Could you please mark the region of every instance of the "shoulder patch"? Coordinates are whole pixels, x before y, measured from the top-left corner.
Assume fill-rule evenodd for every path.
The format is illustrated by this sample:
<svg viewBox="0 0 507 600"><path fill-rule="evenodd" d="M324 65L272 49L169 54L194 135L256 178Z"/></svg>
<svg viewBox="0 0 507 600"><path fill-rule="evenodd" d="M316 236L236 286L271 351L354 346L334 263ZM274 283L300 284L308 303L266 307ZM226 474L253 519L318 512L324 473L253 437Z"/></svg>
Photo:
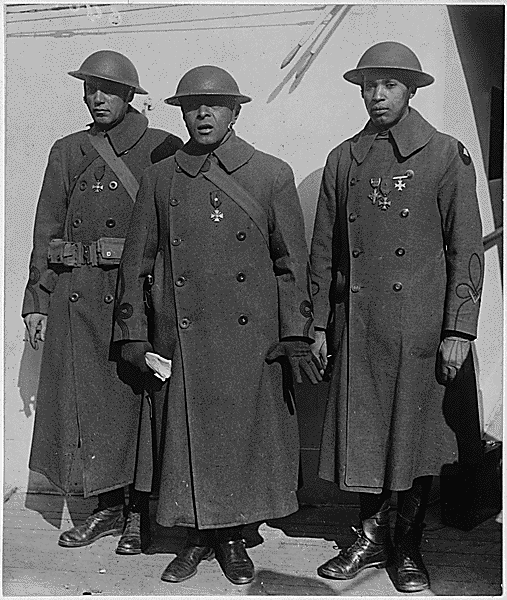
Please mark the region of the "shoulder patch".
<svg viewBox="0 0 507 600"><path fill-rule="evenodd" d="M464 145L460 142L458 140L458 152L460 157L462 161L466 166L470 165L472 159L468 151Z"/></svg>

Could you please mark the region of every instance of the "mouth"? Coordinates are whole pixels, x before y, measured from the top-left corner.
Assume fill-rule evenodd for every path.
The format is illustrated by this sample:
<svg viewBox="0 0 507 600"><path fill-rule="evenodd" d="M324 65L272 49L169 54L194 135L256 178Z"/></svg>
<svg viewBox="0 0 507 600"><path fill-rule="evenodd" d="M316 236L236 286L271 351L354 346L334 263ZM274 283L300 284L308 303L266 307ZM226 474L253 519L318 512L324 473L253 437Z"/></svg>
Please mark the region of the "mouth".
<svg viewBox="0 0 507 600"><path fill-rule="evenodd" d="M371 110L371 114L377 116L379 116L387 112L388 110L387 108L383 107L373 107Z"/></svg>
<svg viewBox="0 0 507 600"><path fill-rule="evenodd" d="M95 108L94 113L97 117L101 117L106 116L109 114L109 111L105 109L96 109Z"/></svg>
<svg viewBox="0 0 507 600"><path fill-rule="evenodd" d="M213 126L210 124L203 124L198 126L197 127L198 134L199 133L203 135L206 135L212 132L213 130Z"/></svg>

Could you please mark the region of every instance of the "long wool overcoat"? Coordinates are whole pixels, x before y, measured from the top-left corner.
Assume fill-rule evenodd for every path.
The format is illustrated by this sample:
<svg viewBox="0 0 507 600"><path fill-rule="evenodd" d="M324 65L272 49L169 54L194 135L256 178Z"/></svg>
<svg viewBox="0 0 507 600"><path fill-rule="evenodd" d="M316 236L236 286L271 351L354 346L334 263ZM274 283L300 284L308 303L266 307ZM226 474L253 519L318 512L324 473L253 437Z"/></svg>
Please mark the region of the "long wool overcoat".
<svg viewBox="0 0 507 600"><path fill-rule="evenodd" d="M62 491L69 492L73 487L70 478L79 445L83 467L83 487L85 496L120 487L133 481L140 403L138 379L125 363L117 362L110 352L113 326L113 313L118 265L105 268L87 265L66 268L48 263L48 246L51 239L88 243L104 238L120 238L125 237L134 203L118 177L98 154L82 173L83 157L94 150L88 138L96 130L92 127L58 140L51 150L36 213L29 281L25 293L22 314L39 313L48 315L46 338L43 350L30 462L30 469L43 474ZM172 154L183 145L180 139L161 130L149 129L146 117L130 107L124 119L107 133L112 148L122 158L138 181L146 167ZM75 184L69 198L69 192L76 174Z"/></svg>
<svg viewBox="0 0 507 600"><path fill-rule="evenodd" d="M299 459L297 420L291 400L284 394L282 364L268 364L265 359L270 347L284 337L311 337L312 315L309 291L309 269L302 214L292 172L285 162L259 151L233 134L214 152L218 165L206 155L193 155L191 142L171 158L145 171L120 267L115 340L149 340L149 327L143 303L143 281L147 274L153 274L153 351L173 360L172 374L166 389L167 414L157 521L164 526L179 525L204 528L231 526L287 515L298 509L296 496ZM212 167L240 186L248 195L211 182L206 176Z"/></svg>
<svg viewBox="0 0 507 600"><path fill-rule="evenodd" d="M445 420L442 405L445 388L436 382L435 367L438 348L444 331L457 331L475 338L481 293L483 269L482 231L477 199L475 172L469 153L459 141L434 129L414 108L382 139L371 125L331 151L325 167L314 228L311 255L316 327L333 329L335 360L321 446L320 477L337 482L343 490L379 493L383 487L398 491L410 488L415 477L439 473L441 465L456 458L456 438Z"/></svg>

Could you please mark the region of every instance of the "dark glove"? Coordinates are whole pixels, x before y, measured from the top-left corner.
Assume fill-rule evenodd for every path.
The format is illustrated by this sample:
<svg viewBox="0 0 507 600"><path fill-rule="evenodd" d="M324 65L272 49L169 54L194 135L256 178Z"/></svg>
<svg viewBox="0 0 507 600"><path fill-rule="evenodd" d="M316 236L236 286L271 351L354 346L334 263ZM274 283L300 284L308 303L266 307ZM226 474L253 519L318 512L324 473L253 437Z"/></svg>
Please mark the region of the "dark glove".
<svg viewBox="0 0 507 600"><path fill-rule="evenodd" d="M313 354L308 343L308 342L297 340L295 341L282 341L275 344L270 348L266 357L266 362L272 362L279 358L283 357L287 358L291 367L292 373L297 383L302 383L301 370L302 369L314 385L323 379L322 378L317 360Z"/></svg>
<svg viewBox="0 0 507 600"><path fill-rule="evenodd" d="M129 341L131 342L126 342L121 345L121 356L124 361L138 368L143 373L149 373L150 370L145 361L145 352L149 351L153 351L151 344L146 341Z"/></svg>
<svg viewBox="0 0 507 600"><path fill-rule="evenodd" d="M445 338L441 343L438 351L436 377L440 384L445 385L453 381L465 360L470 350L470 341L466 339L455 336L451 336Z"/></svg>

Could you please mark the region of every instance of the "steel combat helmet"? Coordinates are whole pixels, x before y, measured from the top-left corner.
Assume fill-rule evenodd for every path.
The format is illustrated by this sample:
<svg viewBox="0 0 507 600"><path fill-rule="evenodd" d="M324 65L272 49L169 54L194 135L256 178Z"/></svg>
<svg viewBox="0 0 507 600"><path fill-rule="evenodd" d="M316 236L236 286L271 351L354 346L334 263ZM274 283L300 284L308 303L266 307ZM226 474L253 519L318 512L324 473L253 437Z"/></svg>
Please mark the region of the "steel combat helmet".
<svg viewBox="0 0 507 600"><path fill-rule="evenodd" d="M378 43L372 46L363 54L358 63L356 68L346 72L343 76L347 81L359 85L363 85L363 77L364 71L372 69L386 69L402 72L414 87L422 87L430 85L434 82L434 77L422 71L422 66L415 53L408 47L401 43L388 41Z"/></svg>
<svg viewBox="0 0 507 600"><path fill-rule="evenodd" d="M239 103L246 103L251 101L251 98L240 93L238 85L234 78L224 69L210 65L204 65L192 69L183 76L178 84L176 92L173 96L165 99L164 102L171 105L181 106L180 101L181 98L196 96L231 96L236 98Z"/></svg>
<svg viewBox="0 0 507 600"><path fill-rule="evenodd" d="M101 50L92 54L84 60L79 70L67 73L74 77L85 81L89 78L98 78L118 83L134 88L135 93L142 94L149 94L139 85L139 80L138 73L133 63L125 56L117 52L109 50Z"/></svg>

